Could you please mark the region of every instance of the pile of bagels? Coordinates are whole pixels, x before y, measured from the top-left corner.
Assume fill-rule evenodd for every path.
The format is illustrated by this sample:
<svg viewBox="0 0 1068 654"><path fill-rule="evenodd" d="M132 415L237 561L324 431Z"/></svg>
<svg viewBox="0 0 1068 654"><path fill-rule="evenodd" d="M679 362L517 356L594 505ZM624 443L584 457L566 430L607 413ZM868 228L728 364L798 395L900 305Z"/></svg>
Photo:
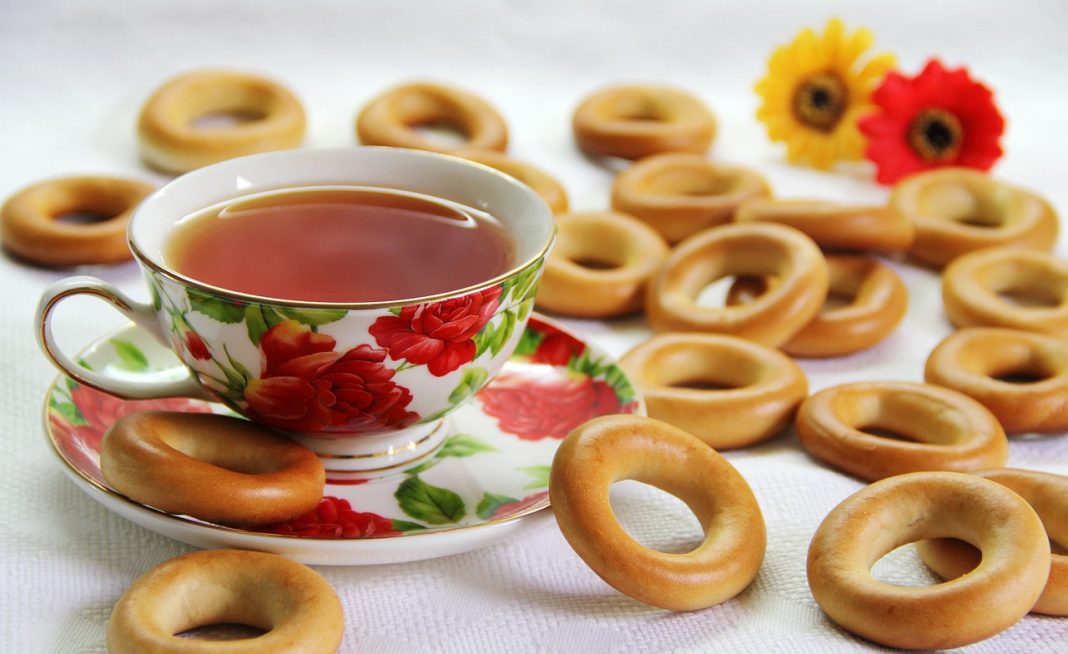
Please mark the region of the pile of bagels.
<svg viewBox="0 0 1068 654"><path fill-rule="evenodd" d="M550 498L559 526L580 557L609 584L644 603L679 611L718 605L748 587L763 562L766 538L762 512L746 480L716 451L753 446L795 426L800 443L816 460L871 483L828 513L811 540L807 571L812 594L829 618L852 633L891 647L937 648L967 645L1003 631L1030 611L1068 616L1068 556L1051 553L1050 540L1068 546L1068 476L1007 468L1007 433L1068 432L1068 262L1049 253L1058 238L1058 217L1048 202L1036 194L973 170L943 169L913 175L895 186L885 207L774 197L767 181L757 171L713 162L706 154L716 135L716 119L702 101L676 88L616 85L583 99L573 114L574 141L591 160L610 168L631 161L614 179L608 211L570 213L565 188L547 172L507 156L508 129L499 112L474 93L440 84L412 83L386 90L359 111L354 128L360 143L441 151L497 168L535 189L556 214L558 241L547 263L536 302L548 314L608 320L643 312L655 334L619 361L645 398L649 417L603 416L580 426L562 442L551 469ZM237 622L264 629L274 652L301 641L305 651L333 651L341 640L342 614L336 595L315 572L277 556L215 550L182 556L146 574L119 600L108 627L111 651L145 651L200 623ZM145 103L137 126L144 160L158 170L179 173L234 156L301 145L305 116L297 97L273 80L241 73L211 71L185 74L164 84ZM4 247L21 258L53 267L127 259L124 233L130 210L152 189L140 181L106 178L65 178L37 183L12 196L0 211ZM813 394L795 358L840 357L876 346L896 329L908 310L908 289L893 269L875 254L941 270L945 313L958 330L929 353L922 383L872 381L835 386ZM686 501L705 531L703 543L687 554L668 554L642 547L619 525L608 500L608 487L625 478L650 483ZM193 459L205 451L178 421L132 417L109 431L102 450L102 468L110 483L135 498L154 485L154 466L131 463L146 438ZM913 541L926 564L946 582L925 588L903 588L875 580L870 569L885 553ZM219 112L246 118L231 127L200 129L195 119ZM279 517L200 514L203 519L241 525L284 520ZM57 221L55 216L76 211L100 213L111 219L84 226ZM444 125L461 137L456 144L429 137L424 127ZM183 595L200 583L219 589L206 604ZM706 300L707 286L733 277L721 303ZM150 506L169 499L141 496ZM292 513L309 511L310 498Z"/></svg>

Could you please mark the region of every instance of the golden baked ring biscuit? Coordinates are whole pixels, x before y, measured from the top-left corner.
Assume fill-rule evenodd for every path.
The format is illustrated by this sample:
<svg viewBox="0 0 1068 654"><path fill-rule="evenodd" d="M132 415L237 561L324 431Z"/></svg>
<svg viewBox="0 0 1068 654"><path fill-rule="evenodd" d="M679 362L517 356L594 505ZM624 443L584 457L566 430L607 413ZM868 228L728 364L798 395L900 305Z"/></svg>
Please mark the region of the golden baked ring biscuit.
<svg viewBox="0 0 1068 654"><path fill-rule="evenodd" d="M1068 476L1035 471L1007 468L998 468L973 473L1005 486L1027 501L1041 519L1049 540L1063 544L1068 543ZM917 542L917 550L924 562L943 579L955 579L975 569L980 564L980 552L970 545L959 539L941 538ZM1042 594L1032 608L1031 612L1068 617L1068 555L1055 553L1051 557L1050 573Z"/></svg>
<svg viewBox="0 0 1068 654"><path fill-rule="evenodd" d="M613 183L611 201L614 209L636 216L654 227L672 244L705 229L730 222L738 208L758 198L768 197L772 191L764 177L752 169L715 163L700 154L671 153L649 157L633 164L619 174Z"/></svg>
<svg viewBox="0 0 1068 654"><path fill-rule="evenodd" d="M855 634L889 647L927 650L959 647L986 639L1012 626L1030 610L1045 585L1050 566L1049 545L1039 517L1021 497L999 484L971 475L947 472L921 472L888 478L870 485L844 500L825 517L813 536L808 553L807 574L813 597L831 620ZM935 537L955 537L967 540L982 550L982 562L970 575L928 587L906 587L875 580L871 567L886 554L904 544Z"/></svg>
<svg viewBox="0 0 1068 654"><path fill-rule="evenodd" d="M261 76L229 71L196 71L177 76L167 81L152 94L141 110L137 127L142 157L151 166L167 172L182 173L216 162L244 155L298 147L303 141L306 123L303 107L295 95L277 82ZM235 125L212 127L198 125L198 119L218 114L228 114L239 119Z"/></svg>
<svg viewBox="0 0 1068 654"><path fill-rule="evenodd" d="M783 430L791 421L798 406L808 393L807 379L802 371L791 359L780 352L740 338L722 335L669 333L657 335L635 347L620 359L620 364L645 398L648 415L685 430L715 449L740 448L760 442Z"/></svg>
<svg viewBox="0 0 1068 654"><path fill-rule="evenodd" d="M646 298L646 312L654 331L698 331L735 335L772 347L778 347L795 335L818 313L826 298L828 289L828 272L823 254L812 240L794 228L768 223L748 223L719 226L697 234L678 244L649 283ZM697 305L696 298L706 286L719 279L732 276L776 277L778 281L771 289L752 302L737 306L709 307Z"/></svg>
<svg viewBox="0 0 1068 654"><path fill-rule="evenodd" d="M915 233L912 223L896 210L890 207L846 204L814 200L754 199L739 207L732 218L737 222L759 221L783 224L796 228L812 238L821 248L829 250L855 250L885 252L889 253L907 251L912 245Z"/></svg>
<svg viewBox="0 0 1068 654"><path fill-rule="evenodd" d="M581 150L594 155L636 159L663 152L681 152L704 153L710 146L716 134L716 121L711 111L699 100L686 92L670 87L646 85L622 85L602 89L584 99L574 112L572 123L575 139Z"/></svg>
<svg viewBox="0 0 1068 654"><path fill-rule="evenodd" d="M244 526L283 522L314 510L322 497L326 477L322 464L313 452L274 432L244 420L221 415L172 412L139 412L120 418L104 435L101 447L101 472L112 488L136 501L169 513L189 515L213 523Z"/></svg>
<svg viewBox="0 0 1068 654"><path fill-rule="evenodd" d="M10 197L0 210L3 246L12 253L29 261L50 266L64 266L117 263L131 259L126 235L127 227L133 209L155 189L150 183L130 179L95 176L91 177L66 177L42 181L22 189ZM73 213L98 214L107 218L98 222L75 223L59 220L63 215Z"/></svg>
<svg viewBox="0 0 1068 654"><path fill-rule="evenodd" d="M979 326L996 326L1043 333L1068 339L1068 261L1046 253L1012 248L990 248L959 257L944 269L942 280L942 297L947 316L956 327ZM1009 301L1002 296L1018 296L1024 304Z"/></svg>
<svg viewBox="0 0 1068 654"><path fill-rule="evenodd" d="M762 514L750 487L728 461L696 438L672 426L650 418L616 415L592 419L572 431L562 442L553 460L549 486L550 500L560 528L570 545L595 573L618 590L646 604L673 610L695 610L724 602L745 589L757 574L765 553L766 533ZM681 499L693 510L705 532L703 543L685 554L665 553L644 547L633 539L616 520L609 499L609 486L626 478L653 485Z"/></svg>
<svg viewBox="0 0 1068 654"><path fill-rule="evenodd" d="M976 401L951 389L925 384L890 381L849 383L825 389L809 397L800 407L796 421L796 429L801 444L812 456L859 478L872 481L910 472L939 470L965 472L1004 465L1008 455L1007 439L1001 426L990 412ZM878 432L891 432L909 440L883 436Z"/></svg>
<svg viewBox="0 0 1068 654"><path fill-rule="evenodd" d="M926 382L954 389L977 400L993 413L1007 433L1048 432L1062 432L1068 430L1068 341L1036 333L1000 328L970 327L956 331L935 347L926 361L925 378Z"/></svg>
<svg viewBox="0 0 1068 654"><path fill-rule="evenodd" d="M989 247L1012 247L1048 251L1056 244L1058 232L1058 218L1052 206L1037 194L995 179L981 172L966 168L943 168L910 176L895 186L890 197L889 205L900 212L915 225L916 235L910 254L919 261L939 267L968 252Z"/></svg>
<svg viewBox="0 0 1068 654"><path fill-rule="evenodd" d="M881 342L891 334L904 317L907 310L908 291L903 281L892 269L871 257L848 255L828 255L826 259L829 273L829 287L828 302L810 322L779 349L793 357L810 358L843 356L864 350ZM735 280L728 292L727 305L734 305L753 300L765 291L769 282L766 278L741 277Z"/></svg>
<svg viewBox="0 0 1068 654"><path fill-rule="evenodd" d="M496 151L486 150L460 150L452 153L453 155L491 167L515 178L535 191L548 205L554 214L567 212L569 204L567 194L561 183L555 178L534 165L514 159Z"/></svg>
<svg viewBox="0 0 1068 654"><path fill-rule="evenodd" d="M358 114L356 121L356 134L362 144L400 147L448 153L462 149L473 149L503 151L507 148L508 132L504 119L487 101L472 93L455 87L432 83L416 82L390 88L367 103ZM451 145L430 139L416 128L425 126L447 126L463 136L462 143Z"/></svg>
<svg viewBox="0 0 1068 654"><path fill-rule="evenodd" d="M107 643L110 654L184 654L191 653L247 654L274 653L327 654L336 652L342 638L344 626L343 609L335 592L323 578L307 566L274 554L239 550L207 550L176 557L149 571L128 588L113 609L107 625ZM190 640L177 635L192 629L216 624L239 624L264 630L258 637L235 640Z"/></svg>
<svg viewBox="0 0 1068 654"><path fill-rule="evenodd" d="M536 304L539 309L567 316L608 318L635 312L642 308L647 282L667 256L669 248L659 234L642 222L630 216L614 212L583 212L557 215L556 220L558 232L556 244L546 263L536 298Z"/></svg>

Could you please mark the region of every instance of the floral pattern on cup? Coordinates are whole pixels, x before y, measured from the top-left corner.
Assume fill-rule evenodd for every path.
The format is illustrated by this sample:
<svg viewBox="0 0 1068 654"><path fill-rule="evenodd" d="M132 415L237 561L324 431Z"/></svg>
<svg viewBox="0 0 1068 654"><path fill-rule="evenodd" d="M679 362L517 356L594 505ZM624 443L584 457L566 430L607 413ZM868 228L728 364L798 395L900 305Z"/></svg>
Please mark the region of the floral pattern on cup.
<svg viewBox="0 0 1068 654"><path fill-rule="evenodd" d="M386 432L440 419L484 386L505 359L504 353L519 339L533 306L543 261L538 262L495 286L441 301L372 310L304 308L240 301L186 286L154 271L147 272L154 308L169 333L172 348L197 375L201 383L232 409L267 425L293 432L335 437Z"/></svg>

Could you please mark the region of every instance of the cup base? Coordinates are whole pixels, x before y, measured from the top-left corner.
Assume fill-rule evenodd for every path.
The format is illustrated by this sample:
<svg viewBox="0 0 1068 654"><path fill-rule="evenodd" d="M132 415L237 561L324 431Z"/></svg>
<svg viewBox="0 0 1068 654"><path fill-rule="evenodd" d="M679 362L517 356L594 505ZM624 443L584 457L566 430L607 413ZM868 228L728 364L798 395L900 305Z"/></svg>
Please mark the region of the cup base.
<svg viewBox="0 0 1068 654"><path fill-rule="evenodd" d="M295 433L286 433L289 437L316 453L323 462L327 478L333 483L360 482L394 474L404 467L409 466L433 455L442 445L448 432L447 417L388 434L336 439L317 438Z"/></svg>

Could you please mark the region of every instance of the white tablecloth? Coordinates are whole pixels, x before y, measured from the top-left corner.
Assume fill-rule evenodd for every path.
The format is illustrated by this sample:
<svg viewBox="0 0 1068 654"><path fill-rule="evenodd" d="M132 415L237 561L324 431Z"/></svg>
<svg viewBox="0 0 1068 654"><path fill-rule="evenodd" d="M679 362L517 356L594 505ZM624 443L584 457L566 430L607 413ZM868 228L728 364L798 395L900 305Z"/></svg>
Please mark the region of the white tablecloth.
<svg viewBox="0 0 1068 654"><path fill-rule="evenodd" d="M354 144L353 117L363 103L388 85L419 77L455 83L480 93L500 109L511 125L512 154L545 167L565 182L576 210L606 208L611 175L579 155L570 137L570 112L583 96L608 82L653 81L678 85L702 97L719 116L720 132L711 157L760 168L780 194L882 202L887 192L871 182L869 171L830 174L788 166L755 119L754 83L764 72L768 54L806 25L820 28L838 10L850 26L867 25L877 34L877 48L895 51L905 72L916 73L930 54L952 66L964 64L994 88L1009 125L997 174L1047 195L1062 213L1068 212L1065 106L1068 101L1068 5L1061 0L997 2L906 0L864 3L800 2L483 2L419 3L225 0L214 2L0 2L0 198L40 178L71 173L110 173L166 181L139 163L133 126L139 106L153 88L174 73L204 66L268 72L297 91L309 116L308 147ZM338 590L347 614L343 651L407 652L606 651L840 652L873 647L830 624L808 592L804 569L808 541L824 514L863 484L813 462L788 433L758 447L727 455L754 488L768 525L767 559L753 585L734 600L709 610L676 614L643 606L608 587L576 557L551 520L527 537L468 554L404 565L318 569ZM5 310L0 313L0 437L7 453L0 465L0 652L102 652L108 612L125 588L143 572L191 548L133 525L103 509L66 480L41 435L43 394L56 373L36 349L31 326L33 307L43 287L70 272L37 268L0 258L0 285ZM909 315L896 334L878 348L849 358L803 363L814 390L849 379L921 379L925 354L948 330L933 273L898 265L912 293ZM648 544L676 548L700 534L696 522L676 499L626 482L612 493L623 523ZM1029 615L1007 632L967 649L971 652L1068 651L1068 620ZM60 312L59 335L69 349L80 348L122 320L99 302L75 300ZM1012 442L1010 464L1068 474L1068 437L1058 436ZM649 332L641 318L616 322L570 321L572 325L619 355ZM883 579L927 580L915 555L903 550L876 566ZM146 295L133 263L89 270L140 298ZM1064 235L1057 252L1068 256Z"/></svg>

